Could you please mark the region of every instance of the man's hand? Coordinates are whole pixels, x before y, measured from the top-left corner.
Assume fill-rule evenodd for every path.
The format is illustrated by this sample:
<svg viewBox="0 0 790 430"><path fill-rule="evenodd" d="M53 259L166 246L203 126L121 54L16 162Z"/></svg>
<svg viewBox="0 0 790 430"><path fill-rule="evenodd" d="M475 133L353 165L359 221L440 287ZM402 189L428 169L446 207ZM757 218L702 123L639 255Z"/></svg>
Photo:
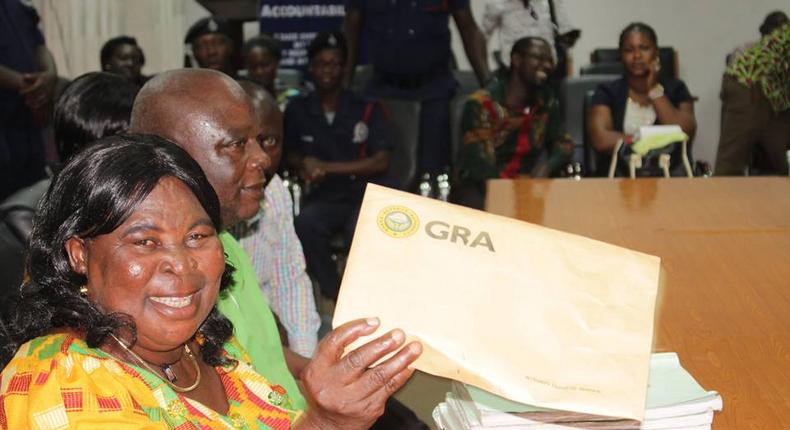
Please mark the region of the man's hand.
<svg viewBox="0 0 790 430"><path fill-rule="evenodd" d="M301 374L305 394L309 405L303 420L299 422L299 428L313 428L325 430L343 429L347 430L368 429L383 412L386 400L406 383L414 371L408 367L422 353L422 346L415 342L408 344L390 358L375 366L373 364L402 346L405 340L405 334L399 330L394 330L360 347L341 358L345 347L360 337L373 333L379 325L378 318L354 320L332 331L319 345L315 356Z"/></svg>
<svg viewBox="0 0 790 430"><path fill-rule="evenodd" d="M314 157L306 156L302 161L302 170L301 174L304 179L311 182L317 182L323 179L326 174L322 161Z"/></svg>
<svg viewBox="0 0 790 430"><path fill-rule="evenodd" d="M55 85L57 81L56 74L49 72L39 72L37 73L29 73L23 74L23 85L19 92L24 98L26 104L40 123L45 123L49 116L53 104Z"/></svg>

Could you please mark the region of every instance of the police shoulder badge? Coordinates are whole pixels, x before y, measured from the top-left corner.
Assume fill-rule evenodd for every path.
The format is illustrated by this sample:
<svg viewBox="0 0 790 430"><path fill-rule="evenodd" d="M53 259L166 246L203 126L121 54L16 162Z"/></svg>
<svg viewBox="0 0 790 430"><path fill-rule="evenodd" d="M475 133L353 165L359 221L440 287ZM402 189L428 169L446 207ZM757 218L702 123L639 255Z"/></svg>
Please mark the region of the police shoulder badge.
<svg viewBox="0 0 790 430"><path fill-rule="evenodd" d="M353 132L353 137L352 141L356 144L360 144L364 142L368 139L369 129L367 125L362 121L356 122Z"/></svg>

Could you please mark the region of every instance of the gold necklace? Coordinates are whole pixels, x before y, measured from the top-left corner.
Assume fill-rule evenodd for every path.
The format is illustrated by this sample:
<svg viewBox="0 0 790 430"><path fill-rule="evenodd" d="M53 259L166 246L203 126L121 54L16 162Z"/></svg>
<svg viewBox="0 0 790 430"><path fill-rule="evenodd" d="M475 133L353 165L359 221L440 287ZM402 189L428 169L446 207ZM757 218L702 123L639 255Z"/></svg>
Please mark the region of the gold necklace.
<svg viewBox="0 0 790 430"><path fill-rule="evenodd" d="M180 387L174 384L175 378L168 366L167 370L163 369L163 373L165 373L166 379L163 379L172 389L180 393L192 391L200 385L201 377L200 367L194 355L185 342L184 347L185 355L194 363L196 371L196 378L194 383L187 387ZM146 369L153 374L158 376L158 373L149 366L148 363L128 347L113 334L109 334L122 348L126 352L130 355ZM172 375L173 382L169 381Z"/></svg>

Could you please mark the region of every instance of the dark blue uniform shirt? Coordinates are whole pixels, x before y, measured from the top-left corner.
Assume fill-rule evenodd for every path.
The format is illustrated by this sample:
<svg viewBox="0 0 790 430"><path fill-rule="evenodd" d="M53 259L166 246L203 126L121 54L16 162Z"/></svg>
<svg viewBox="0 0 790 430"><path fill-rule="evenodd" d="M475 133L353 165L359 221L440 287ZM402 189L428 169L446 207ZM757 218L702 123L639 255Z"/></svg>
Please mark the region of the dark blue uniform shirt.
<svg viewBox="0 0 790 430"><path fill-rule="evenodd" d="M284 148L286 152L296 152L302 155L315 157L323 161L353 161L362 158L363 146L368 157L382 150L390 150L391 146L385 135L383 113L380 104L366 100L350 91L345 90L340 94L334 118L331 124L327 121L319 96L315 93L304 95L290 101L284 115ZM364 177L333 175L328 175L312 190L309 198L330 201L344 201L353 202L362 198L366 182L380 182L384 175L379 175ZM370 110L367 121L364 120L366 108Z"/></svg>
<svg viewBox="0 0 790 430"><path fill-rule="evenodd" d="M24 4L19 0L0 0L0 64L6 67L21 73L30 73L38 71L36 56L37 47L44 44L44 38L38 27L39 17L35 9ZM5 127L12 125L25 126L32 122L32 116L24 104L24 100L17 92L12 90L0 89L0 122Z"/></svg>
<svg viewBox="0 0 790 430"><path fill-rule="evenodd" d="M369 91L378 97L425 99L451 97L458 85L449 69L451 54L451 35L449 27L449 16L456 10L469 7L469 0L347 0L346 8L360 11L362 18L362 26L359 43L367 48L367 57L374 66L378 76L373 79Z"/></svg>

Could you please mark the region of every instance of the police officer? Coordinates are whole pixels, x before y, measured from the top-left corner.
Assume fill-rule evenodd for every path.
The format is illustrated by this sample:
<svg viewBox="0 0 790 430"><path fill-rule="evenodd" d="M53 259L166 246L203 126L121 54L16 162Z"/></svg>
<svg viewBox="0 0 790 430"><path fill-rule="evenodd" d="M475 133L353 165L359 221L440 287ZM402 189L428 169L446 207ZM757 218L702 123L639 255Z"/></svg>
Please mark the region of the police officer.
<svg viewBox="0 0 790 430"><path fill-rule="evenodd" d="M436 175L450 164L450 110L449 105L458 85L450 70L451 54L449 16L452 15L462 37L466 53L481 85L488 81L490 75L487 64L485 40L476 23L470 9L469 0L347 0L346 9L345 31L349 38L349 59L346 79L350 82L358 56L360 40L364 39L367 54L374 68L374 73L367 91L374 97L412 100L421 101L419 165L422 171Z"/></svg>
<svg viewBox="0 0 790 430"><path fill-rule="evenodd" d="M343 35L339 32L318 34L308 48L309 68L315 87L315 91L294 99L289 103L284 116L284 135L286 159L310 184L311 190L300 213L295 220L296 231L302 243L309 273L318 283L325 297L336 299L338 293L339 279L337 268L331 257L329 243L332 235L343 232L349 242L351 237L366 183L370 181L380 182L389 165L390 150L384 134L382 112L379 104L366 100L343 88L342 81L347 49Z"/></svg>
<svg viewBox="0 0 790 430"><path fill-rule="evenodd" d="M225 73L232 77L236 77L236 70L232 63L233 45L230 27L227 21L220 17L210 16L199 20L190 27L185 38L185 43L194 58L198 67L217 70ZM185 66L192 66L188 53Z"/></svg>

